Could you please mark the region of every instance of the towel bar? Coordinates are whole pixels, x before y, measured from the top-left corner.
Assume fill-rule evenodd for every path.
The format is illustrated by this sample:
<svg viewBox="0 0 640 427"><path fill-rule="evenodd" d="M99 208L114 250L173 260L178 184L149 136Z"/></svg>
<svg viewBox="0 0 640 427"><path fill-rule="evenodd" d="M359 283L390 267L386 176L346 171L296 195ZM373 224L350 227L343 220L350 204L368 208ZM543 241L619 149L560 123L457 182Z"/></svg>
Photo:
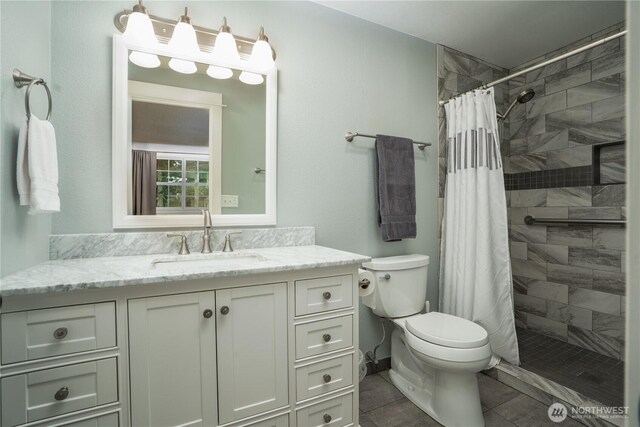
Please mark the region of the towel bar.
<svg viewBox="0 0 640 427"><path fill-rule="evenodd" d="M25 107L27 118L30 118L31 113L29 103L30 92L34 85L41 85L45 88L48 98L48 112L46 118L47 122L50 120L52 112L52 95L44 79L34 77L22 72L18 69L13 69L13 78L15 86L21 88L27 85L27 89L25 95Z"/></svg>
<svg viewBox="0 0 640 427"><path fill-rule="evenodd" d="M530 215L526 215L524 219L525 224L529 225L544 224L565 224L569 225L573 224L582 225L615 225L626 226L626 220L610 219L573 219L551 218L535 218Z"/></svg>
<svg viewBox="0 0 640 427"><path fill-rule="evenodd" d="M356 137L362 137L371 138L375 139L377 137L374 135L364 134L356 132L347 132L345 135L345 140L348 142L352 142L355 136ZM424 151L427 146L431 146L432 144L433 143L419 142L413 141L413 144L418 145L418 148L422 151Z"/></svg>

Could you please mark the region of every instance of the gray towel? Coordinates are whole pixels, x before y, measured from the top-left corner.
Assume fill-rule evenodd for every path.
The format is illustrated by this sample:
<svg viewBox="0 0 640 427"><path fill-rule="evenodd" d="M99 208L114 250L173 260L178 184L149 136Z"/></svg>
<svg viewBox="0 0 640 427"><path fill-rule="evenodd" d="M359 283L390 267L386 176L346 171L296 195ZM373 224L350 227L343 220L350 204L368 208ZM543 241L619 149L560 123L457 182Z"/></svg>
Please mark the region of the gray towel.
<svg viewBox="0 0 640 427"><path fill-rule="evenodd" d="M416 237L416 225L415 218L416 210L413 141L409 139L376 134L376 171L378 220L383 240L387 242Z"/></svg>

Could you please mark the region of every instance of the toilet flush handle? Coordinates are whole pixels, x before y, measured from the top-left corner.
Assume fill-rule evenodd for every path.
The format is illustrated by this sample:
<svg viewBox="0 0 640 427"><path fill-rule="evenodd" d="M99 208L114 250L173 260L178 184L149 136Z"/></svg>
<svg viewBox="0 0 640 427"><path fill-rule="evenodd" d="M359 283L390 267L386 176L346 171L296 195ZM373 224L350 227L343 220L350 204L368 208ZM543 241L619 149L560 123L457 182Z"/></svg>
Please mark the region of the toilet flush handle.
<svg viewBox="0 0 640 427"><path fill-rule="evenodd" d="M379 276L379 279L391 280L389 279L391 278L390 274L386 273L388 274L386 274L383 276Z"/></svg>

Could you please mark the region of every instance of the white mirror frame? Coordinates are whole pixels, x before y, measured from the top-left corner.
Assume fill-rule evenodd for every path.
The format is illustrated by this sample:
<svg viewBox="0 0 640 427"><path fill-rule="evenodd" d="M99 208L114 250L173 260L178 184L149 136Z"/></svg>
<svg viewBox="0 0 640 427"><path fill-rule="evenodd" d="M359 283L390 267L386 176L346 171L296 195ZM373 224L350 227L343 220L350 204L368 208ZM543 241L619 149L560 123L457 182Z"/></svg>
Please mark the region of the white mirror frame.
<svg viewBox="0 0 640 427"><path fill-rule="evenodd" d="M113 79L112 156L112 212L114 229L139 228L170 228L203 226L203 215L129 215L129 175L128 169L130 148L128 142L128 107L130 100L128 89L128 61L129 49L135 48L135 50L208 64L219 65L229 65L215 62L205 54L195 56L172 53L163 45L156 49L143 49L126 43L121 34L115 33L113 39ZM276 225L277 143L277 71L276 67L265 76L266 91L265 156L265 214L212 214L213 227L268 225ZM257 72L246 64L234 64L235 69L252 72Z"/></svg>

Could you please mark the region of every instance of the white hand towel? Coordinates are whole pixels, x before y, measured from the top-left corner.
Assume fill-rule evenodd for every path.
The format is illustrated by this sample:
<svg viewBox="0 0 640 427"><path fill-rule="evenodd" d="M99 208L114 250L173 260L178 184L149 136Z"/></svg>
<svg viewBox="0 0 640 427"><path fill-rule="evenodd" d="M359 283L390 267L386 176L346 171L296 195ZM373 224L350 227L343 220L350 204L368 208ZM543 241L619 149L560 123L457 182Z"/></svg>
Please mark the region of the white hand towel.
<svg viewBox="0 0 640 427"><path fill-rule="evenodd" d="M58 192L58 169L55 130L49 121L38 119L35 115L31 114L28 125L27 144L28 167L30 180L30 207L29 214L35 214L57 212L61 209Z"/></svg>
<svg viewBox="0 0 640 427"><path fill-rule="evenodd" d="M21 126L19 131L17 155L17 177L16 175L18 192L19 193L20 205L24 206L30 204L30 181L28 165L27 143L28 125L28 121L25 115L25 118Z"/></svg>

